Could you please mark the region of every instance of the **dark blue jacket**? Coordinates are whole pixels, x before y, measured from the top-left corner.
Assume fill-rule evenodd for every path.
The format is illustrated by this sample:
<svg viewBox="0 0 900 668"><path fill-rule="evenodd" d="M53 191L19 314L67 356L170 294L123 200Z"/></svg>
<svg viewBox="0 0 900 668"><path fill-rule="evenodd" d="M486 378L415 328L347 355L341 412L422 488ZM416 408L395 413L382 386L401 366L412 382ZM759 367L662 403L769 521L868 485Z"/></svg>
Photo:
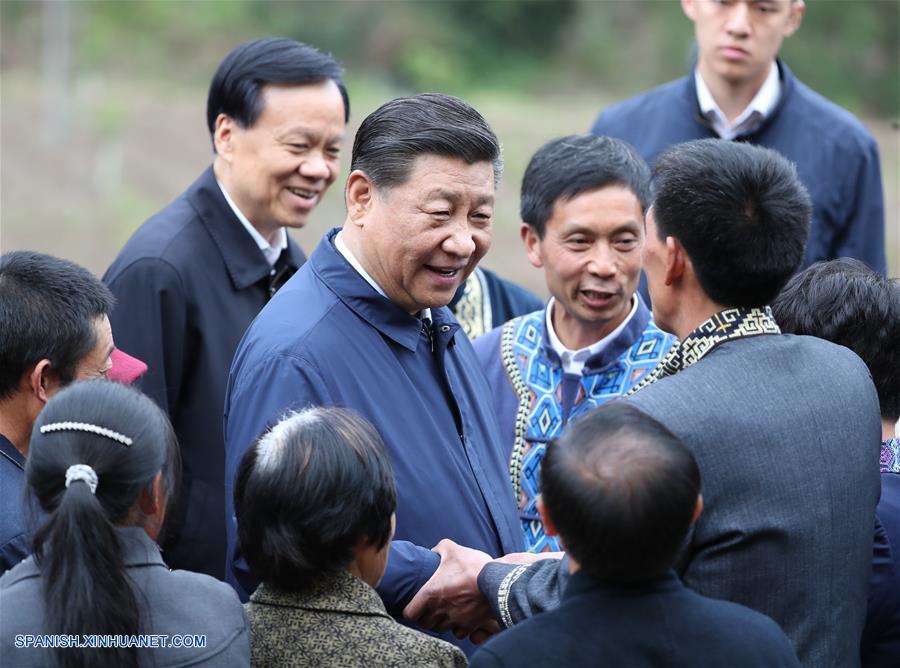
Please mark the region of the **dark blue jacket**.
<svg viewBox="0 0 900 668"><path fill-rule="evenodd" d="M800 178L809 191L814 205L811 230L802 269L817 261L845 256L859 258L881 274L886 272L884 209L878 148L872 136L854 116L810 89L794 77L786 65L779 61L782 89L777 107L758 129L737 139L777 150L795 164ZM602 111L592 129L593 134L612 136L626 140L651 164L664 149L676 143L718 136L700 115L693 72L688 76L668 83Z"/></svg>
<svg viewBox="0 0 900 668"><path fill-rule="evenodd" d="M24 514L24 498L25 478L24 473L25 459L10 441L0 434L0 575L10 569L28 556L31 552L26 540Z"/></svg>
<svg viewBox="0 0 900 668"><path fill-rule="evenodd" d="M685 667L772 668L800 666L787 635L770 618L738 604L704 597L684 587L673 572L662 578L633 586L605 585L582 573L576 573L569 579L559 608L537 615L501 633L473 656L470 666L474 668L531 667L538 668L592 666L635 668L663 666L670 668Z"/></svg>
<svg viewBox="0 0 900 668"><path fill-rule="evenodd" d="M176 200L148 220L135 232L103 277L118 302L110 317L117 346L147 363L149 369L137 385L169 414L182 450L183 474L177 509L170 509L169 538L163 545L168 566L223 577L225 556L225 519L223 499L224 459L222 412L228 371L235 349L246 328L278 287L306 258L293 240L276 263L276 276L260 250L227 203L210 167Z"/></svg>
<svg viewBox="0 0 900 668"><path fill-rule="evenodd" d="M861 643L862 664L864 668L894 668L900 664L900 474L892 472L881 472L881 495L876 511L876 521L885 537L885 543L879 544L877 531L873 563L873 570L869 594L867 617Z"/></svg>
<svg viewBox="0 0 900 668"><path fill-rule="evenodd" d="M468 340L447 307L432 309L435 353L418 319L375 291L333 247L336 230L329 231L312 256L256 318L238 347L230 374L225 410L227 528L230 566L227 578L245 596L256 587L236 546L231 487L242 455L256 438L288 410L310 405L337 405L354 409L374 424L390 453L398 494L396 533L380 592L389 610L396 615L435 570L440 558L429 550L444 537L495 556L522 549L522 539L488 387Z"/></svg>

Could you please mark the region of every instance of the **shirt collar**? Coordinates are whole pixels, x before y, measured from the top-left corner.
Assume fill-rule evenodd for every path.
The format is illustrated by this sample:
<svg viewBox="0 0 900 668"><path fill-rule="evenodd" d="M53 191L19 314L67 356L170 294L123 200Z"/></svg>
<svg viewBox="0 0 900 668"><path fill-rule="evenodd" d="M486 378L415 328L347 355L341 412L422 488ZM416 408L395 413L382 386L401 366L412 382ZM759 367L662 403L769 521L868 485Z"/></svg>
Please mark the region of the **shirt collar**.
<svg viewBox="0 0 900 668"><path fill-rule="evenodd" d="M769 74L761 87L745 109L733 122L729 123L713 97L698 69L695 69L694 75L697 97L701 112L710 122L712 127L721 138L730 140L741 134L745 134L754 130L770 115L777 105L781 92L781 85L778 66L773 61Z"/></svg>
<svg viewBox="0 0 900 668"><path fill-rule="evenodd" d="M0 433L0 457L9 461L20 469L24 470L25 462L25 458L19 450L4 436Z"/></svg>
<svg viewBox="0 0 900 668"><path fill-rule="evenodd" d="M420 318L428 317L439 332L439 338L452 338L460 327L447 307L433 309L427 308L419 312L418 317L410 314L383 294L374 282L367 281L363 273L353 267L349 259L338 250L334 241L341 229L335 228L328 231L310 258L313 271L350 309L384 335L411 351L415 351L419 344L422 323Z"/></svg>
<svg viewBox="0 0 900 668"><path fill-rule="evenodd" d="M272 276L272 268L251 238L238 223L235 213L228 204L221 189L216 182L213 166L209 166L188 189L184 194L185 199L205 229L222 258L235 290L244 290ZM288 236L288 249L281 254L278 264L296 270L305 260L305 256L299 246Z"/></svg>
<svg viewBox="0 0 900 668"><path fill-rule="evenodd" d="M227 203L243 226L251 236L258 247L262 252L270 266L274 266L280 256L282 251L288 247L287 233L284 227L279 227L277 235L277 240L274 245L270 244L259 232L237 206L229 195L223 184L217 178L216 181Z"/></svg>
<svg viewBox="0 0 900 668"><path fill-rule="evenodd" d="M309 590L298 592L290 592L271 587L263 582L250 597L251 604L363 615L381 616L390 619L382 601L374 589L364 582L344 570L332 575L323 575Z"/></svg>
<svg viewBox="0 0 900 668"><path fill-rule="evenodd" d="M552 348L560 359L563 372L569 374L582 375L584 365L588 359L602 352L613 341L619 336L636 314L639 302L637 296L632 296L632 308L626 317L611 333L592 344L576 351L568 348L561 341L555 331L552 321L552 315L555 298L551 298L546 309L545 316L548 338Z"/></svg>
<svg viewBox="0 0 900 668"><path fill-rule="evenodd" d="M364 268L343 240L341 229L334 238L334 245L336 249L360 275L370 285L382 296L389 299L385 292ZM417 316L421 319L427 319L431 320L431 309L427 308L420 311Z"/></svg>

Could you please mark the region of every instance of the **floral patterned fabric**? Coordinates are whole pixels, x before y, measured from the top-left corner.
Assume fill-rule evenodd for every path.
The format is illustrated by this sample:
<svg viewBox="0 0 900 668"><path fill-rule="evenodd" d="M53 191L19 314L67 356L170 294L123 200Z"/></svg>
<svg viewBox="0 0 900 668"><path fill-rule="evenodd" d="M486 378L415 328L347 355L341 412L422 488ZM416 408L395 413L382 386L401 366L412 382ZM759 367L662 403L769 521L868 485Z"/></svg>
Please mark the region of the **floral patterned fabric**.
<svg viewBox="0 0 900 668"><path fill-rule="evenodd" d="M366 668L404 668L411 666L454 668L467 666L467 661L462 651L450 644L401 625L391 618L375 590L349 573L343 571L337 574L325 576L311 591L291 593L260 585L245 606L251 629L251 663L256 668L292 668L296 667L341 668L348 666L362 666Z"/></svg>

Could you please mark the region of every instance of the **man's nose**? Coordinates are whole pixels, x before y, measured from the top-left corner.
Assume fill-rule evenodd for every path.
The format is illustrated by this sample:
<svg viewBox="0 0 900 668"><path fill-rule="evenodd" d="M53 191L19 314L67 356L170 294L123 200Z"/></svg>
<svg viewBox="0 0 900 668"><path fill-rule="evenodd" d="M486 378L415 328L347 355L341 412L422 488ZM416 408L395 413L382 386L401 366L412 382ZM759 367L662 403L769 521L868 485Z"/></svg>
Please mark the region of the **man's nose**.
<svg viewBox="0 0 900 668"><path fill-rule="evenodd" d="M597 276L607 278L614 276L616 272L616 264L614 254L607 244L596 244L591 255L588 265L588 271Z"/></svg>
<svg viewBox="0 0 900 668"><path fill-rule="evenodd" d="M305 177L314 180L328 180L331 175L331 168L330 164L324 155L319 152L314 152L305 156L299 167L299 173Z"/></svg>
<svg viewBox="0 0 900 668"><path fill-rule="evenodd" d="M470 227L466 221L463 221L459 224L455 224L442 244L442 249L449 254L457 257L468 258L475 252L476 245Z"/></svg>
<svg viewBox="0 0 900 668"><path fill-rule="evenodd" d="M745 36L749 33L750 29L749 21L751 8L749 2L738 1L732 4L728 9L728 13L726 23L726 29L729 34L736 36Z"/></svg>

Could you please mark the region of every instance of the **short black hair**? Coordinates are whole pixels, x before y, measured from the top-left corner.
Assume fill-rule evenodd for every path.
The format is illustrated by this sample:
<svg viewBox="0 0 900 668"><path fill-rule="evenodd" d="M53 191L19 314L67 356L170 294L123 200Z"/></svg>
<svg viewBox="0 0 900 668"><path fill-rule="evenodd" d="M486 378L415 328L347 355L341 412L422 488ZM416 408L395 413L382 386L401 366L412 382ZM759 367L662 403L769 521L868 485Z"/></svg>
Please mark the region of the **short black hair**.
<svg viewBox="0 0 900 668"><path fill-rule="evenodd" d="M590 134L580 134L554 139L542 146L532 157L526 169L521 188L520 211L521 219L535 231L540 239L544 237L546 223L552 216L555 203L560 199L568 201L583 193L608 186L622 186L633 192L645 213L650 201L650 170L646 163L630 144L618 139Z"/></svg>
<svg viewBox="0 0 900 668"><path fill-rule="evenodd" d="M850 349L862 359L870 370L878 394L882 418L894 421L900 419L900 282L887 279L857 259L841 258L818 262L792 278L772 304L773 313L783 332L813 336L827 340Z"/></svg>
<svg viewBox="0 0 900 668"><path fill-rule="evenodd" d="M388 454L378 433L365 419L347 409L314 407L289 415L261 437L243 456L235 478L234 503L240 549L254 578L289 592L307 589L325 574L342 571L352 560L354 546L362 538L378 548L385 547L391 535L391 517L396 508L396 493Z"/></svg>
<svg viewBox="0 0 900 668"><path fill-rule="evenodd" d="M385 189L405 183L417 157L428 154L460 159L470 165L489 161L493 167L495 184L499 181L502 171L501 148L496 135L480 113L463 100L452 96L440 94L421 94L413 96L397 98L381 106L365 118L356 134L353 147L350 169L363 171L379 189Z"/></svg>
<svg viewBox="0 0 900 668"><path fill-rule="evenodd" d="M67 260L31 251L13 251L0 256L0 370L0 399L8 398L14 393L23 375L42 359L49 359L53 370L64 386L74 379L77 365L97 344L95 325L97 319L110 313L114 304L114 298L106 286L85 268Z"/></svg>
<svg viewBox="0 0 900 668"><path fill-rule="evenodd" d="M556 526L566 550L580 565L583 571L601 581L616 583L636 582L660 576L672 567L690 528L700 488L700 472L694 457L676 436L663 425L624 401L614 401L586 413L549 444L541 472L543 501L546 511Z"/></svg>
<svg viewBox="0 0 900 668"><path fill-rule="evenodd" d="M812 205L807 191L800 181L793 165L775 151L739 142L706 139L676 145L663 153L654 165L653 176L654 200L652 210L660 240L672 235L682 244L691 260L700 286L713 301L731 307L759 307L769 304L802 262L809 229Z"/></svg>
<svg viewBox="0 0 900 668"><path fill-rule="evenodd" d="M207 105L207 122L214 149L215 122L220 114L225 114L245 128L252 127L263 111L262 88L268 84L304 84L332 80L338 87L344 103L346 121L349 117L349 98L342 78L343 70L333 57L303 43L288 38L267 38L242 43L226 56L217 69L210 84Z"/></svg>

